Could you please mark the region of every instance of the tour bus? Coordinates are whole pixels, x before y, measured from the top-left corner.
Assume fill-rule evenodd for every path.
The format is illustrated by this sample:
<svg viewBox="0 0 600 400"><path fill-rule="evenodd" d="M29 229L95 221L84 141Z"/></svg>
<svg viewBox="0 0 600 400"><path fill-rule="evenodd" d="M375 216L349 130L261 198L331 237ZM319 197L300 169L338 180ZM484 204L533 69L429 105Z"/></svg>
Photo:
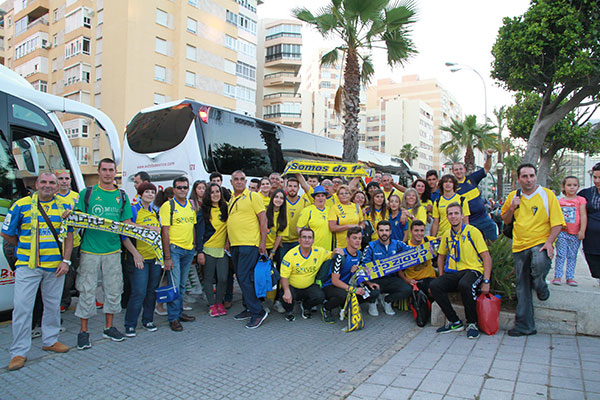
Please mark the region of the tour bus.
<svg viewBox="0 0 600 400"><path fill-rule="evenodd" d="M69 140L55 112L69 113L93 119L106 133L115 159L119 163L121 154L118 133L112 121L102 112L88 105L35 90L27 81L16 73L0 65L0 225L4 220L13 202L26 195L35 187L35 180L39 174L46 171L50 172L60 169L69 169L72 174L73 189L78 191L85 187L83 177ZM3 252L0 252L0 312L12 309L13 302L14 274L9 267Z"/></svg>
<svg viewBox="0 0 600 400"><path fill-rule="evenodd" d="M248 177L264 177L273 172L281 173L289 160L300 159L331 161L340 161L342 153L342 142L298 130L287 126L189 100L180 100L147 108L135 115L127 125L123 146L123 185L127 193L134 193L133 178L137 172L144 171L149 174L152 182L163 188L171 186L174 178L185 175L192 183L197 180L208 180L210 173L219 171L223 176L223 185L230 186L230 174L237 169L244 170ZM407 164L399 158L360 147L358 159L369 167L406 179L412 174Z"/></svg>

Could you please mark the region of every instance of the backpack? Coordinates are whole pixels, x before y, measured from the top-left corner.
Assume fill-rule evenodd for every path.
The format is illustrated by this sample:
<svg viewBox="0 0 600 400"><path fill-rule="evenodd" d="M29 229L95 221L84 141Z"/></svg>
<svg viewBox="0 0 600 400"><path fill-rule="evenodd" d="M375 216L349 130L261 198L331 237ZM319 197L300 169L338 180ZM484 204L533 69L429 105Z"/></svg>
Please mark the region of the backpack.
<svg viewBox="0 0 600 400"><path fill-rule="evenodd" d="M514 218L514 214L512 223L504 224L502 232L503 235L510 239L514 238L513 237L513 230ZM521 189L518 189L515 196L521 197Z"/></svg>
<svg viewBox="0 0 600 400"><path fill-rule="evenodd" d="M426 294L415 285L414 284L409 303L409 308L412 310L413 316L416 322L417 326L424 327L428 322L430 318L431 312L431 303L428 298Z"/></svg>

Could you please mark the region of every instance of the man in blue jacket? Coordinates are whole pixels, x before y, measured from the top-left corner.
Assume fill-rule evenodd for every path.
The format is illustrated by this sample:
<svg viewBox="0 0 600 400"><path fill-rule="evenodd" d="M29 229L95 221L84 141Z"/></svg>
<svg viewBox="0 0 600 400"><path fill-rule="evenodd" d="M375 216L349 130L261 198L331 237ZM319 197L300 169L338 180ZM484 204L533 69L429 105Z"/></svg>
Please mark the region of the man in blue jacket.
<svg viewBox="0 0 600 400"><path fill-rule="evenodd" d="M411 249L412 248L400 241L391 239L391 225L389 221L384 220L377 223L377 228L378 240L372 241L365 249L362 264L372 262L390 257L394 255ZM406 298L410 296L412 292L411 286L405 282L397 274L393 274L373 280L372 282L378 284L382 294L387 294L383 299L380 295L380 301L387 315L394 315L395 313L392 308L392 302ZM375 305L375 310L369 310L369 313L374 316L378 315Z"/></svg>

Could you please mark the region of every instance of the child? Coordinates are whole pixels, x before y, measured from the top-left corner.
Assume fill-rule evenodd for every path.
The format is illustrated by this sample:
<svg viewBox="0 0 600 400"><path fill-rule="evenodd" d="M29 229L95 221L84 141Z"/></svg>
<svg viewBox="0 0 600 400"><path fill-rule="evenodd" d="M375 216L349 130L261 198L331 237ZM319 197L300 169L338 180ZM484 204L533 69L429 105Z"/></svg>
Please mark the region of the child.
<svg viewBox="0 0 600 400"><path fill-rule="evenodd" d="M555 285L561 285L561 280L563 273L563 268L566 260L566 283L571 286L577 286L578 284L573 277L577 259L577 253L582 239L584 239L587 224L586 199L576 194L579 189L579 179L573 176L568 176L562 180L562 192L565 196L558 200L563 212L566 226L559 234L556 243L556 250L555 273L552 283Z"/></svg>

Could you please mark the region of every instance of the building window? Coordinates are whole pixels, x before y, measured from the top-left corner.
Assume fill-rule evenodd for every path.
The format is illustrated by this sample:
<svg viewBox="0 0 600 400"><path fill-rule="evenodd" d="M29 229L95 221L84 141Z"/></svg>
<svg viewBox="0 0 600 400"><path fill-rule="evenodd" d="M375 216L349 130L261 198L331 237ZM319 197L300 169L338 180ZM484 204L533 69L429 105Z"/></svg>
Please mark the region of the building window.
<svg viewBox="0 0 600 400"><path fill-rule="evenodd" d="M154 93L154 105L156 105L161 104L166 102L166 98L165 95L157 93Z"/></svg>
<svg viewBox="0 0 600 400"><path fill-rule="evenodd" d="M91 17L84 15L83 18L83 26L87 28L91 28Z"/></svg>
<svg viewBox="0 0 600 400"><path fill-rule="evenodd" d="M97 66L96 69L96 81L100 81L102 78L102 66Z"/></svg>
<svg viewBox="0 0 600 400"><path fill-rule="evenodd" d="M241 14L239 14L238 21L238 27L251 33L255 35L256 35L257 24L256 21Z"/></svg>
<svg viewBox="0 0 600 400"><path fill-rule="evenodd" d="M237 14L232 12L228 10L226 10L226 22L227 22L236 26L237 26Z"/></svg>
<svg viewBox="0 0 600 400"><path fill-rule="evenodd" d="M156 36L155 51L161 54L166 55L168 54L167 47L167 41Z"/></svg>
<svg viewBox="0 0 600 400"><path fill-rule="evenodd" d="M58 8L57 8L53 10L53 21L56 22L59 20L59 12Z"/></svg>
<svg viewBox="0 0 600 400"><path fill-rule="evenodd" d="M230 60L225 59L224 62L224 71L227 73L234 75L236 75L236 63Z"/></svg>
<svg viewBox="0 0 600 400"><path fill-rule="evenodd" d="M256 7L251 4L249 0L235 0L237 3L251 11L255 13L257 12Z"/></svg>
<svg viewBox="0 0 600 400"><path fill-rule="evenodd" d="M166 68L162 66L158 65L155 65L154 74L154 79L161 82L165 82L166 80Z"/></svg>
<svg viewBox="0 0 600 400"><path fill-rule="evenodd" d="M196 75L195 73L190 71L186 71L185 74L185 85L191 87L195 87L196 85Z"/></svg>
<svg viewBox="0 0 600 400"><path fill-rule="evenodd" d="M158 9L156 9L156 23L163 26L167 27L168 25L168 13L162 10Z"/></svg>
<svg viewBox="0 0 600 400"><path fill-rule="evenodd" d="M228 35L225 35L225 46L230 49L235 50L237 50L237 39Z"/></svg>
<svg viewBox="0 0 600 400"><path fill-rule="evenodd" d="M88 165L88 151L89 151L88 147L80 146L74 146L73 148L76 158L81 165Z"/></svg>
<svg viewBox="0 0 600 400"><path fill-rule="evenodd" d="M256 68L252 66L242 62L238 61L237 65L236 66L236 75L250 80L252 81L256 81Z"/></svg>
<svg viewBox="0 0 600 400"><path fill-rule="evenodd" d="M195 34L197 33L197 22L196 20L189 17L187 19L187 31Z"/></svg>
<svg viewBox="0 0 600 400"><path fill-rule="evenodd" d="M198 7L198 0L188 0L188 4L189 4L195 7Z"/></svg>
<svg viewBox="0 0 600 400"><path fill-rule="evenodd" d="M47 81L38 80L32 83L32 84L34 88L35 89L41 92L47 93L47 87L48 89Z"/></svg>
<svg viewBox="0 0 600 400"><path fill-rule="evenodd" d="M254 103L255 101L255 90L253 89L242 86L237 86L236 97L237 99Z"/></svg>
<svg viewBox="0 0 600 400"><path fill-rule="evenodd" d="M91 42L89 38L85 37L81 37L70 42L65 45L65 60L76 55L81 54L90 55L90 46Z"/></svg>
<svg viewBox="0 0 600 400"><path fill-rule="evenodd" d="M224 94L226 97L235 98L236 98L236 86L229 84L225 83L224 86Z"/></svg>
<svg viewBox="0 0 600 400"><path fill-rule="evenodd" d="M301 45L297 44L280 44L273 46L267 47L266 56L266 62L282 59L292 59L301 60Z"/></svg>
<svg viewBox="0 0 600 400"><path fill-rule="evenodd" d="M242 39L238 39L238 51L244 54L253 58L256 57L256 45L247 41Z"/></svg>
<svg viewBox="0 0 600 400"><path fill-rule="evenodd" d="M186 46L186 58L190 60L196 61L197 59L197 48L188 44Z"/></svg>
<svg viewBox="0 0 600 400"><path fill-rule="evenodd" d="M27 30L28 22L28 16L26 16L16 21L14 25L14 36L18 36L19 35Z"/></svg>
<svg viewBox="0 0 600 400"><path fill-rule="evenodd" d="M301 25L287 24L280 24L276 26L267 29L266 34L265 40L269 40L281 37L301 37Z"/></svg>

